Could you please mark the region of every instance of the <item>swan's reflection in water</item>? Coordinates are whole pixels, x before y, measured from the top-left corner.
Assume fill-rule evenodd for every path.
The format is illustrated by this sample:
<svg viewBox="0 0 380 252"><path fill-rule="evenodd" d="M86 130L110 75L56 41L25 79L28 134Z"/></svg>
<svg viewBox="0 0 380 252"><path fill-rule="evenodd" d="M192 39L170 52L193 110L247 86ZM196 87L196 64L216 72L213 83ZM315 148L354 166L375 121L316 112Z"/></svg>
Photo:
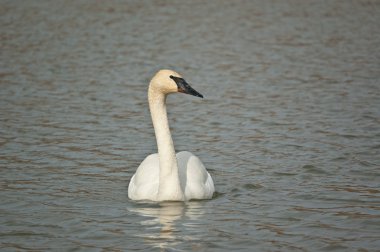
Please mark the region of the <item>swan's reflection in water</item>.
<svg viewBox="0 0 380 252"><path fill-rule="evenodd" d="M141 221L141 225L146 226L146 233L137 235L145 238L146 242L154 247L159 247L164 251L166 249L187 241L195 241L201 238L194 236L189 236L189 234L194 232L183 232L184 228L188 231L198 224L195 222L205 213L201 201L191 201L189 202L163 202L156 204L147 204L135 205L135 208L129 210L138 214L143 217L152 217L149 219ZM177 220L180 220L181 225L176 225ZM183 237L182 233L187 233L187 235Z"/></svg>

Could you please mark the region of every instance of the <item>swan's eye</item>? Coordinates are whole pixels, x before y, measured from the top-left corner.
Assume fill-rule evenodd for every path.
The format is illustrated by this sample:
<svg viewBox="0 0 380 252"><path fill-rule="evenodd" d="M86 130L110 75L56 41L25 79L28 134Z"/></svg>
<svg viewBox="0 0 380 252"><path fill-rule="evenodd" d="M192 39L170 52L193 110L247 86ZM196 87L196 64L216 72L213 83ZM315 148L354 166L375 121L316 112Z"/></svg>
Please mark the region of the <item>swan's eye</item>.
<svg viewBox="0 0 380 252"><path fill-rule="evenodd" d="M185 81L183 78L174 76L172 75L168 76L178 84L179 81Z"/></svg>

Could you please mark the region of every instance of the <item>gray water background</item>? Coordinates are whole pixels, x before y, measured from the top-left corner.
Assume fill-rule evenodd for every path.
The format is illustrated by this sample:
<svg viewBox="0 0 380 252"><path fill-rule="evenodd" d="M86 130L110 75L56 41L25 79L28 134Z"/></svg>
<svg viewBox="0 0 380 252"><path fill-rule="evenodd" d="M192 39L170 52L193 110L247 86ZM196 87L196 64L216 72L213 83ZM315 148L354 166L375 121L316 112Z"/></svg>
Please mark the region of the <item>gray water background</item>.
<svg viewBox="0 0 380 252"><path fill-rule="evenodd" d="M198 1L1 1L0 144L0 251L292 251L379 251L380 243L380 1ZM201 99L181 94L168 97L169 118L176 150L188 150L199 156L213 177L217 192L212 200L182 203L140 204L127 199L128 182L140 163L147 155L157 151L147 103L147 85L154 73L163 67L179 71L206 99Z"/></svg>

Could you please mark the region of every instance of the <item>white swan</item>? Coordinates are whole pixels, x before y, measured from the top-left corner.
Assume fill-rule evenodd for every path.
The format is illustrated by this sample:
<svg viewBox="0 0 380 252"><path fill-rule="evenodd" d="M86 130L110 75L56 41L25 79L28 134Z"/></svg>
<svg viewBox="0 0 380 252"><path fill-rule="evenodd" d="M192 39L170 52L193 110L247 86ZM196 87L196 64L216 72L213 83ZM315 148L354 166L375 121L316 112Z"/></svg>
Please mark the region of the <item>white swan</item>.
<svg viewBox="0 0 380 252"><path fill-rule="evenodd" d="M133 200L170 201L186 201L192 199L208 199L212 198L214 191L214 185L211 177L198 157L189 152L185 151L175 154L175 151L169 127L166 109L166 98L168 94L180 92L203 98L203 96L195 90L176 72L169 70L160 70L152 79L149 86L148 93L149 106L151 114L157 142L158 149L158 153L147 156L131 179L128 189L128 197Z"/></svg>

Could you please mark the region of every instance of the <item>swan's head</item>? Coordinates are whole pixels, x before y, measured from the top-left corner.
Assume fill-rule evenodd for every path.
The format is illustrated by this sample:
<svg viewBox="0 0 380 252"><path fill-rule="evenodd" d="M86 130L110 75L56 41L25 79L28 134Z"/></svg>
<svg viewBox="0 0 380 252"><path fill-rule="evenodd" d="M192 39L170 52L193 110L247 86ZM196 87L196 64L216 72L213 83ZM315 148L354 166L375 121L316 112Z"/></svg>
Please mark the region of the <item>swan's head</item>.
<svg viewBox="0 0 380 252"><path fill-rule="evenodd" d="M179 92L203 98L203 95L198 92L189 85L182 77L182 76L175 72L171 70L161 70L156 73L156 74L152 79L150 85L150 87L166 95L166 94L175 93Z"/></svg>

